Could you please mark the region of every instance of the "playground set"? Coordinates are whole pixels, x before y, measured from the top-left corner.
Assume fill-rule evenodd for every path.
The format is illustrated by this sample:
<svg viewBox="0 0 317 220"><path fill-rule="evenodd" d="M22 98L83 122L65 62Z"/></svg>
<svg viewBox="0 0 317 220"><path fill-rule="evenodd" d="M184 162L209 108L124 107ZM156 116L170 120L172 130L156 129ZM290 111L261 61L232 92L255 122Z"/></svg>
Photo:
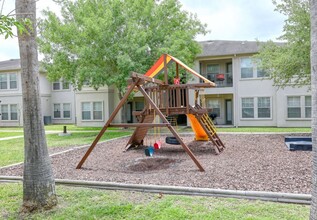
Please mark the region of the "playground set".
<svg viewBox="0 0 317 220"><path fill-rule="evenodd" d="M108 127L136 127L126 146L126 150L133 147L144 146L144 140L150 128L167 127L173 135L173 137L168 137L167 143L179 143L197 166L201 172L205 170L192 152L184 142L170 122L165 118L171 115L176 115L185 114L190 121L193 130L195 134L195 141L210 141L217 155L223 151L225 147L216 132L215 126L208 115L208 109L202 107L198 102L199 92L207 88L214 87L217 85L193 70L176 58L167 54L163 54L151 68L144 75L133 72L128 82L128 88L125 94L83 157L76 168L80 169ZM144 109L141 111L134 111L133 114L137 119L137 123L124 123L116 124L112 122L119 111L126 102L129 96L134 91L140 91L144 97ZM181 84L181 80L179 72L179 66L187 72L199 78L204 83L188 84ZM146 156L152 156L155 149L161 148L161 142L157 140L152 146L145 149ZM175 75L173 84L169 84L168 75L168 67L175 62ZM194 90L195 97L194 103L190 103L189 96L190 90ZM163 80L154 77L163 72L164 74ZM159 116L159 122L155 119Z"/></svg>

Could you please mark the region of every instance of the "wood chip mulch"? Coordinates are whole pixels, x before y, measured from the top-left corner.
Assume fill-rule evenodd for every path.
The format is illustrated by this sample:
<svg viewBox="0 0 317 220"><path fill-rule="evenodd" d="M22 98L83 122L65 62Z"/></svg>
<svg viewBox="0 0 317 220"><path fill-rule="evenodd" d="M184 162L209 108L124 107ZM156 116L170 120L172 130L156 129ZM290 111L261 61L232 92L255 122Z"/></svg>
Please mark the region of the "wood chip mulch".
<svg viewBox="0 0 317 220"><path fill-rule="evenodd" d="M182 135L183 139L189 146L206 171L200 172L192 160L185 152L180 145L169 145L164 143L165 137L161 136L162 148L154 153L153 157L146 157L144 153L144 147L122 152L129 138L124 138L98 144L84 164L82 169L74 169L88 148L79 149L51 157L55 178L63 179L88 180L127 183L182 186L242 190L268 191L279 192L302 193L310 193L312 165L312 151L289 151L284 143L284 135L274 134L219 134L226 147L220 155L215 155L210 142L193 142L194 135ZM22 165L0 169L0 175L22 175ZM153 137L147 137L146 142L150 143L155 141Z"/></svg>

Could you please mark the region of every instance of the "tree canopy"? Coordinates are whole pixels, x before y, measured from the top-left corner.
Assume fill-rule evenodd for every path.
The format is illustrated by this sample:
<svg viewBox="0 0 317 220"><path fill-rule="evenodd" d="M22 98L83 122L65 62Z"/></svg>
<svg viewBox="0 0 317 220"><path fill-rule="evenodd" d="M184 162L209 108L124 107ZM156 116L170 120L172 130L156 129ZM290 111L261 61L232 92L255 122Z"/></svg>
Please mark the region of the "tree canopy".
<svg viewBox="0 0 317 220"><path fill-rule="evenodd" d="M274 84L280 87L283 87L287 85L294 85L298 86L305 85L309 85L310 81L310 15L309 0L282 0L277 3L277 0L272 0L276 7L275 10L287 16L283 28L284 34L277 39L282 41L284 43L276 43L272 41L269 41L265 43L261 43L259 54L255 56L256 60L260 61L259 65L265 70L270 73L271 78L274 80Z"/></svg>
<svg viewBox="0 0 317 220"><path fill-rule="evenodd" d="M177 0L164 0L160 1L150 0L82 0L74 1L66 0L61 2L62 9L60 18L54 13L50 11L44 11L45 19L40 21L40 36L39 40L40 50L44 55L43 63L50 79L55 80L62 78L71 82L76 88L80 89L84 83L88 81L90 85L96 89L104 85L115 85L122 95L126 87L126 80L131 71L145 73L163 52L177 57L189 65L193 63L201 49L199 45L194 39L196 34L206 34L206 25L201 23L196 16L181 9L181 3Z"/></svg>
<svg viewBox="0 0 317 220"><path fill-rule="evenodd" d="M2 15L0 12L0 35L4 35L6 39L14 36L13 31L13 27L16 27L17 29L20 33L25 32L27 32L27 27L31 27L31 23L29 19L26 19L19 21L16 20L15 17L11 17L10 15Z"/></svg>

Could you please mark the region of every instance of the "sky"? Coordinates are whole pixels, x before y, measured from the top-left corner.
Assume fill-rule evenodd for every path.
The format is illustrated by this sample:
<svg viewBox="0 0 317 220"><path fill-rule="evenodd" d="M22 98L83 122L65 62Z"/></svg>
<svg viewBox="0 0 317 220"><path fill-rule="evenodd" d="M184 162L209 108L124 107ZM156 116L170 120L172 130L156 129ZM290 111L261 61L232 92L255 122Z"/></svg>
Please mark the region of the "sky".
<svg viewBox="0 0 317 220"><path fill-rule="evenodd" d="M283 33L284 16L274 10L274 5L272 4L272 0L179 0L183 5L182 9L192 13L195 13L200 21L207 24L207 28L210 32L205 35L200 35L196 37L196 41L215 40L245 40L249 41L260 40L260 41L275 40ZM19 51L17 38L9 39L4 40L4 37L0 36L0 61L19 58ZM41 11L48 8L58 14L60 10L58 6L51 0L37 0L37 17L42 17ZM4 3L2 14L6 14L13 10L15 6L15 0L0 0L0 6ZM41 60L41 55L39 57Z"/></svg>

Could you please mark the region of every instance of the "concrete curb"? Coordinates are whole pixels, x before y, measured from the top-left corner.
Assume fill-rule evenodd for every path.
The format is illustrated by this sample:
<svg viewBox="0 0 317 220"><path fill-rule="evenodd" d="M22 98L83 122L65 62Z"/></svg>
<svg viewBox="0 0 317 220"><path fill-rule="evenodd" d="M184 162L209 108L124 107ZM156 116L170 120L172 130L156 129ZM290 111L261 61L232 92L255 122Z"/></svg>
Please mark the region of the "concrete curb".
<svg viewBox="0 0 317 220"><path fill-rule="evenodd" d="M223 197L230 198L247 199L267 201L287 203L303 204L310 205L311 201L311 195L309 194L277 193L279 192L252 191L230 190L203 188L172 186L149 185L139 184L130 184L109 182L87 181L75 180L59 179L55 179L56 184L66 185L80 187L85 187L101 189L116 190L123 190L144 192L153 193L159 193L179 195L207 196L214 197ZM12 176L0 176L0 182L18 182L22 181L22 177Z"/></svg>

